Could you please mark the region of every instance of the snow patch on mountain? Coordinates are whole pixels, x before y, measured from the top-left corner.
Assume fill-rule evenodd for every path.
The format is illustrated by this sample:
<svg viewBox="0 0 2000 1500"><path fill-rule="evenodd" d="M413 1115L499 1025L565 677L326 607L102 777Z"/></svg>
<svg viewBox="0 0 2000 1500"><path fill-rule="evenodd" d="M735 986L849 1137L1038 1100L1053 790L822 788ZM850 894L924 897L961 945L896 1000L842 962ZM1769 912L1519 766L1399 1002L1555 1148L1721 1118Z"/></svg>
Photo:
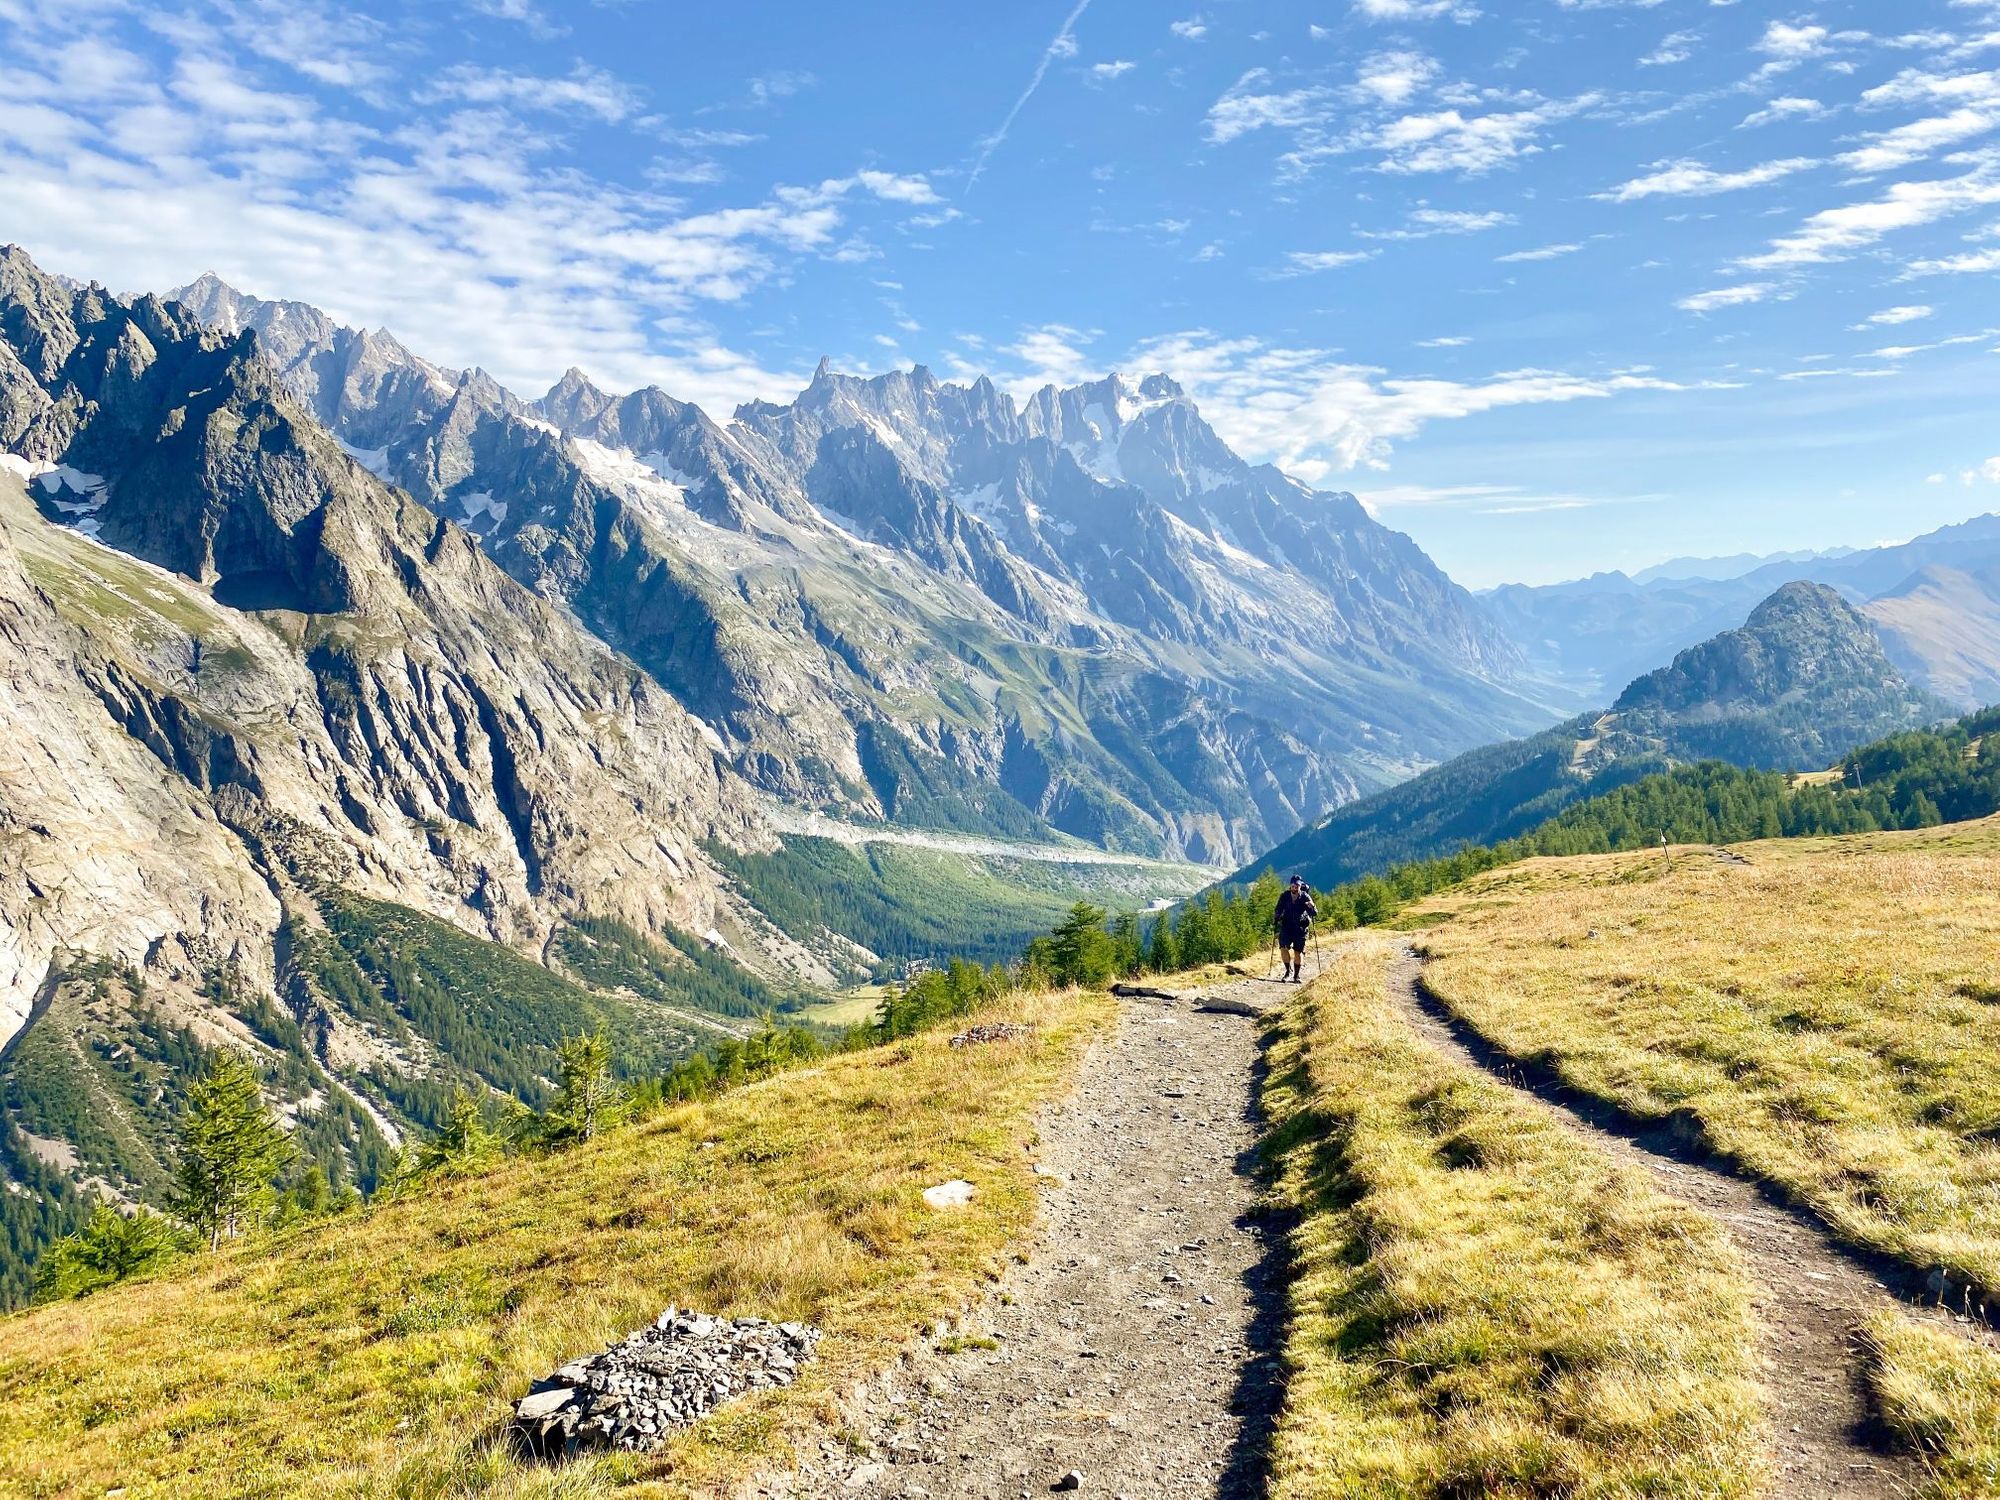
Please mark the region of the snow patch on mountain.
<svg viewBox="0 0 2000 1500"><path fill-rule="evenodd" d="M65 464L51 466L36 476L38 484L67 524L84 536L96 539L102 533L98 515L106 499L106 482L103 476L83 472Z"/></svg>
<svg viewBox="0 0 2000 1500"><path fill-rule="evenodd" d="M335 438L339 445L346 454L363 468L376 477L386 480L390 478L389 471L388 452L386 448L360 448L343 439Z"/></svg>
<svg viewBox="0 0 2000 1500"><path fill-rule="evenodd" d="M491 491L476 491L461 496L462 511L461 524L476 531L488 525L497 525L505 520L509 509L509 502L497 500Z"/></svg>

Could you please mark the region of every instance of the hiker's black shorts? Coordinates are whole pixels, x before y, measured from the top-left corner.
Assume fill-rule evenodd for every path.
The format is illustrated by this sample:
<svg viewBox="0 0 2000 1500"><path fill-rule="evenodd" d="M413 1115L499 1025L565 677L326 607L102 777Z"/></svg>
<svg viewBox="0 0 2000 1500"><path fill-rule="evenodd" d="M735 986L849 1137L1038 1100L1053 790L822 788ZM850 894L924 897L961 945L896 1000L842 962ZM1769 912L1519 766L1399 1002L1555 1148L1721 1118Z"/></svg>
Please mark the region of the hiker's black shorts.
<svg viewBox="0 0 2000 1500"><path fill-rule="evenodd" d="M1288 928L1280 932L1280 947L1299 950L1304 948L1310 928L1302 928L1294 929Z"/></svg>

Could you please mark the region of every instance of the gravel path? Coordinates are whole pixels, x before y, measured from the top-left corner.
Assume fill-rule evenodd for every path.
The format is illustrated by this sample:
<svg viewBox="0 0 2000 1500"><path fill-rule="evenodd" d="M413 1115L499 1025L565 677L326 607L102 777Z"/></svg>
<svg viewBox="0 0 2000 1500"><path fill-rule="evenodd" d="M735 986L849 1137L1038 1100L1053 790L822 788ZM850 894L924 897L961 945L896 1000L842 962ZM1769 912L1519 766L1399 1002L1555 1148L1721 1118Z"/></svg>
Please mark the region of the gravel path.
<svg viewBox="0 0 2000 1500"><path fill-rule="evenodd" d="M1083 1494L1143 1500L1253 1497L1263 1493L1263 1449L1280 1395L1275 1354L1282 1329L1281 1225L1259 1223L1253 1165L1260 1049L1256 1022L1240 1015L1201 1013L1186 1002L1129 999L1114 1034L1092 1049L1074 1092L1043 1117L1038 1167L1047 1181L1042 1231L1028 1258L948 1337L935 1340L868 1400L857 1423L868 1449L854 1456L828 1446L795 1480L801 1495L1004 1497L1045 1495L1076 1470ZM1292 989L1278 983L1246 980L1200 987L1199 994L1274 1008Z"/></svg>
<svg viewBox="0 0 2000 1500"><path fill-rule="evenodd" d="M1389 996L1420 1034L1452 1058L1495 1076L1547 1109L1613 1159L1646 1172L1661 1191L1710 1215L1722 1225L1747 1265L1762 1339L1763 1371L1773 1429L1773 1500L1819 1500L1832 1495L1860 1500L1907 1494L1923 1474L1915 1459L1884 1449L1862 1384L1862 1349L1854 1333L1873 1314L1889 1307L1982 1337L1964 1319L1902 1301L1887 1286L1902 1273L1839 1245L1814 1219L1773 1202L1754 1184L1721 1167L1697 1160L1666 1132L1645 1130L1609 1106L1574 1094L1552 1079L1525 1072L1423 988L1420 960L1407 953L1392 972Z"/></svg>

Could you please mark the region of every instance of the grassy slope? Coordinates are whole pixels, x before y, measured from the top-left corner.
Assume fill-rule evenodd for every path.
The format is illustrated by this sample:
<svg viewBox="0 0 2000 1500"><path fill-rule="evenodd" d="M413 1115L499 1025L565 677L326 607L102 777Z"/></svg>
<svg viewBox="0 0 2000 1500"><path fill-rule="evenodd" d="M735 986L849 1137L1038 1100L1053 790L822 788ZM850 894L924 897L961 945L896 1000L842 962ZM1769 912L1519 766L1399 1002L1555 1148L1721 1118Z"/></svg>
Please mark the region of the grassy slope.
<svg viewBox="0 0 2000 1500"><path fill-rule="evenodd" d="M1111 1014L1106 1000L1059 998L1009 1002L1041 1026L1036 1041L952 1051L938 1032L758 1084L704 1105L683 1107L552 1160L511 1162L488 1174L294 1233L279 1243L242 1246L158 1280L0 1320L0 1399L16 1416L0 1430L0 1495L52 1495L121 1486L131 1495L581 1495L639 1481L638 1493L676 1494L787 1460L787 1435L836 1420L836 1396L885 1363L916 1328L961 1305L1033 1217L1036 1196L1024 1149L1036 1105L1064 1085L1084 1042ZM491 1439L529 1380L640 1325L670 1303L776 1318L812 1317L829 1331L821 1357L793 1390L744 1402L654 1460L597 1460L556 1473L517 1466ZM923 1208L921 1189L956 1175L982 1189L970 1209L946 1215Z"/></svg>
<svg viewBox="0 0 2000 1500"><path fill-rule="evenodd" d="M1669 867L1656 854L1531 861L1484 877L1412 914L1434 959L1427 974L1439 995L1505 1050L1555 1067L1569 1083L1647 1119L1689 1111L1714 1146L1809 1204L1842 1236L1922 1267L1944 1265L1992 1289L2000 1286L2000 841L2000 819L1915 832L1741 845L1748 866L1681 849ZM2000 1355L1894 1316L1873 1328L1875 1390L1887 1421L1932 1460L1931 1496L2000 1497Z"/></svg>
<svg viewBox="0 0 2000 1500"><path fill-rule="evenodd" d="M1450 917L1427 934L1430 982L1443 999L1509 1052L1550 1061L1570 1083L1649 1119L1691 1110L1713 1145L1808 1202L1841 1234L1924 1267L1946 1265L1994 1288L2000 1281L2000 971L2000 819L1919 832L1742 845L1746 866L1683 849L1668 868L1657 853L1526 862L1431 903L1417 918Z"/></svg>
<svg viewBox="0 0 2000 1500"><path fill-rule="evenodd" d="M1343 940L1328 974L1287 1008L1266 1090L1284 1198L1301 1215L1286 1353L1291 1372L1273 1459L1276 1500L1333 1497L1751 1495L1762 1475L1748 1295L1731 1250L1712 1221L1665 1200L1541 1114L1425 1047L1388 1009L1382 993L1390 944L1368 935Z"/></svg>

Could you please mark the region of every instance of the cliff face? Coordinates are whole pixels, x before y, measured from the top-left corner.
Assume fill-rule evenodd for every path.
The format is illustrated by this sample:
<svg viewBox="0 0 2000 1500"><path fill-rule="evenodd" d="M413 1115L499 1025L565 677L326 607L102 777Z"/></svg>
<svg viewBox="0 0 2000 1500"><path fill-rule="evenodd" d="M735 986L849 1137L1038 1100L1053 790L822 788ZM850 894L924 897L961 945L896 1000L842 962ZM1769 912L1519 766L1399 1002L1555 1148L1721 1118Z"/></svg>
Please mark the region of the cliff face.
<svg viewBox="0 0 2000 1500"><path fill-rule="evenodd" d="M558 607L515 582L463 531L378 481L296 406L248 337L214 333L172 305L68 290L13 253L0 258L0 430L15 435L0 483L0 663L13 731L0 751L0 1017L0 1038L11 1034L58 950L105 954L193 985L229 959L269 984L281 907L299 883L331 884L417 907L485 937L534 952L561 917L595 912L649 931L727 928L736 914L701 845L768 846L751 792L718 755L711 732Z"/></svg>

